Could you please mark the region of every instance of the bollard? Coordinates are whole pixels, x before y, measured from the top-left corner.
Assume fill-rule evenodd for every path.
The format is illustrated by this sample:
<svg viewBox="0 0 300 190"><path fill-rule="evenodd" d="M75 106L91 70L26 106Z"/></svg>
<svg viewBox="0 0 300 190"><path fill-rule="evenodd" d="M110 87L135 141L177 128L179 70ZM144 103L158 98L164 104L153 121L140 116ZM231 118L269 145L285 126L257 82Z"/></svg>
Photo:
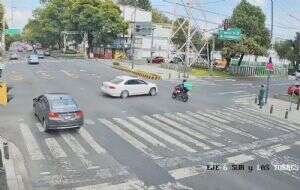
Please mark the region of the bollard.
<svg viewBox="0 0 300 190"><path fill-rule="evenodd" d="M257 104L258 100L257 96L255 99L255 104Z"/></svg>
<svg viewBox="0 0 300 190"><path fill-rule="evenodd" d="M7 142L3 142L3 146L4 154L5 159L9 159L9 154L8 143Z"/></svg>
<svg viewBox="0 0 300 190"><path fill-rule="evenodd" d="M299 110L300 106L300 98L299 96L297 103L297 110Z"/></svg>
<svg viewBox="0 0 300 190"><path fill-rule="evenodd" d="M169 79L171 79L171 73L169 73Z"/></svg>
<svg viewBox="0 0 300 190"><path fill-rule="evenodd" d="M271 115L273 112L274 107L275 106L271 105L270 112Z"/></svg>
<svg viewBox="0 0 300 190"><path fill-rule="evenodd" d="M288 119L288 112L289 112L287 108L285 114L285 119Z"/></svg>

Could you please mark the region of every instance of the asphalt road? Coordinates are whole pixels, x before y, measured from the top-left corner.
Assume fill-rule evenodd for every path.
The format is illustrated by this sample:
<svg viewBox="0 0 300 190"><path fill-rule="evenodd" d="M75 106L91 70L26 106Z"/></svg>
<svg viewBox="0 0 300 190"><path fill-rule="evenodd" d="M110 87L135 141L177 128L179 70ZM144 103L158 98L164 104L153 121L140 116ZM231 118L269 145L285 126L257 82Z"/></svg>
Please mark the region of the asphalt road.
<svg viewBox="0 0 300 190"><path fill-rule="evenodd" d="M27 65L25 60L9 61L3 78L14 87L12 91L14 98L7 107L0 107L0 134L16 144L24 154L31 181L28 185L28 189L101 189L167 189L174 190L178 189L211 190L253 189L258 190L281 189L298 190L300 185L300 171L279 171L274 169L274 165L289 164L300 167L300 126L267 116L234 102L235 98L251 96L257 93L259 85L265 81L243 81L206 78L193 81L194 87L190 101L185 103L171 99L171 92L177 81L156 81L160 91L156 97L141 96L124 99L114 98L101 94L99 88L101 83L123 73L100 61L48 58L43 59L39 65ZM41 132L39 123L32 113L32 99L46 92L67 92L75 98L85 113L86 123L84 128L78 132L72 130L47 133ZM287 85L292 82L278 80L271 83L271 94L285 93ZM244 170L232 170L231 162L245 166ZM221 170L207 170L216 165L220 165Z"/></svg>

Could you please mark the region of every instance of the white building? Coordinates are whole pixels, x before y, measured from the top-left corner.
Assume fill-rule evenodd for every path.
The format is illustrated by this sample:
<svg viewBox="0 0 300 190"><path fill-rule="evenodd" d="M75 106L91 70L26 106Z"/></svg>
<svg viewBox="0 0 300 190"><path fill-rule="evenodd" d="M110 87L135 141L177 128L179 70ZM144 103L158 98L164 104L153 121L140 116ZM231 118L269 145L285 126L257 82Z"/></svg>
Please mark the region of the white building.
<svg viewBox="0 0 300 190"><path fill-rule="evenodd" d="M152 37L152 32L150 28L147 33L135 33L135 42L134 55L135 59L141 60L145 60L147 58L151 57L151 47L153 43L153 54L155 56L160 56L167 57L170 47L169 38L172 32L172 29L170 25L153 24L152 27L154 28L153 33L153 38ZM139 23L145 26L151 26L152 20L152 13L136 7L136 15L134 16L135 11L135 7L126 5L119 5L120 9L121 9L124 20L130 23L128 31L128 35L126 35L123 43L127 46L130 46L131 42L131 35L133 30L134 24L134 20L137 26L138 22Z"/></svg>

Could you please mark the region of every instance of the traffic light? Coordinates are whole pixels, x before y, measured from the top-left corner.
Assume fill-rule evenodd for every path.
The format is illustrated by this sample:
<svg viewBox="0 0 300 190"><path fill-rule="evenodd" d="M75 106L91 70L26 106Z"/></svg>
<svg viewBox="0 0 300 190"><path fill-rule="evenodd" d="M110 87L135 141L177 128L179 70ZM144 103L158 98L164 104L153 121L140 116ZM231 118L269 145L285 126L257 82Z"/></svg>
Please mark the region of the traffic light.
<svg viewBox="0 0 300 190"><path fill-rule="evenodd" d="M229 21L230 20L226 19L224 21L224 30L228 30L229 26Z"/></svg>
<svg viewBox="0 0 300 190"><path fill-rule="evenodd" d="M13 99L13 96L9 94L9 91L13 88L9 86L5 83L0 83L0 105L6 106L9 101Z"/></svg>

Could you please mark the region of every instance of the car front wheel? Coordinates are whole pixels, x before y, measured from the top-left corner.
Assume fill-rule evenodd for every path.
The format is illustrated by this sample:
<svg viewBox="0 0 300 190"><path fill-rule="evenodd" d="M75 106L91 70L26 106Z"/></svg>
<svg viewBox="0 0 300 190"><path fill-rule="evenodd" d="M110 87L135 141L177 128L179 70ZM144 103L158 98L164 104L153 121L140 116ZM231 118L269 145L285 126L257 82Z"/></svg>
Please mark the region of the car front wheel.
<svg viewBox="0 0 300 190"><path fill-rule="evenodd" d="M151 88L149 93L151 96L155 96L157 94L156 89L157 88Z"/></svg>

